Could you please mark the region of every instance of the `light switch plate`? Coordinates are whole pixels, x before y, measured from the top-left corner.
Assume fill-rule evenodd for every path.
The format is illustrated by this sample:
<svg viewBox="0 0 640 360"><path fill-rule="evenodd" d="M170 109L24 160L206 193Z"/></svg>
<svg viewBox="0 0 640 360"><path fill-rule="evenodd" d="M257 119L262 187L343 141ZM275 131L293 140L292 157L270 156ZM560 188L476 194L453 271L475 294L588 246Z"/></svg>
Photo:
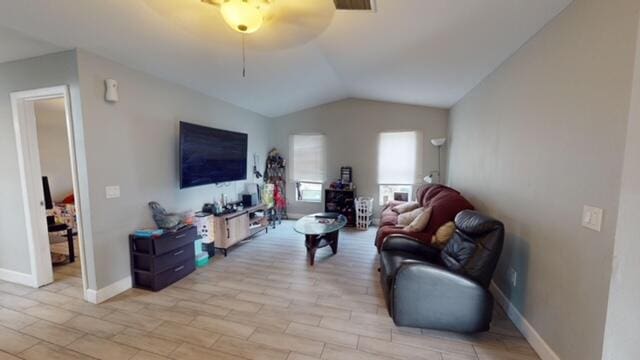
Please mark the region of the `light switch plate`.
<svg viewBox="0 0 640 360"><path fill-rule="evenodd" d="M120 188L118 185L114 185L112 186L107 186L105 187L106 199L110 199L119 198L120 196Z"/></svg>
<svg viewBox="0 0 640 360"><path fill-rule="evenodd" d="M595 207L589 206L584 206L583 210L582 219L582 226L583 226L592 230L600 232L601 231L603 215L603 209Z"/></svg>

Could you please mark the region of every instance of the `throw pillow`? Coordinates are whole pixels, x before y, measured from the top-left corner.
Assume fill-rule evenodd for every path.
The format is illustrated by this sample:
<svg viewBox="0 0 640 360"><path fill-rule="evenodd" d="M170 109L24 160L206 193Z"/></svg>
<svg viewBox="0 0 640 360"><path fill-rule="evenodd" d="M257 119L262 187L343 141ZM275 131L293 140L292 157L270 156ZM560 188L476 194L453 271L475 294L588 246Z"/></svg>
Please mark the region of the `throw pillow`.
<svg viewBox="0 0 640 360"><path fill-rule="evenodd" d="M391 210L397 213L397 214L401 214L412 211L420 207L420 204L417 202L409 202L394 206Z"/></svg>
<svg viewBox="0 0 640 360"><path fill-rule="evenodd" d="M418 208L411 211L401 214L397 217L397 225L403 226L407 226L408 225L418 217L424 210L424 208Z"/></svg>
<svg viewBox="0 0 640 360"><path fill-rule="evenodd" d="M405 231L414 232L422 232L427 226L431 217L432 209L430 206L421 213L408 225L404 229Z"/></svg>
<svg viewBox="0 0 640 360"><path fill-rule="evenodd" d="M436 232L432 239L431 245L437 248L442 249L446 246L449 241L453 236L456 228L454 222L448 222L441 226Z"/></svg>

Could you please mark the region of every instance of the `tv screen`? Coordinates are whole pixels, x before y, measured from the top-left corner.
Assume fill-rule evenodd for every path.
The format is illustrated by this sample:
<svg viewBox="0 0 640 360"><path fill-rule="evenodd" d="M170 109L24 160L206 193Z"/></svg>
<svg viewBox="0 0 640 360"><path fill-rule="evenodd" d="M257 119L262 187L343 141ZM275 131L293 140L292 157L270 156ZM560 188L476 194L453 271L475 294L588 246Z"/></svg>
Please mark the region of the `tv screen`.
<svg viewBox="0 0 640 360"><path fill-rule="evenodd" d="M223 130L182 122L180 122L180 187L185 188L209 184L241 180L245 180L247 176L247 144L248 138L247 134Z"/></svg>

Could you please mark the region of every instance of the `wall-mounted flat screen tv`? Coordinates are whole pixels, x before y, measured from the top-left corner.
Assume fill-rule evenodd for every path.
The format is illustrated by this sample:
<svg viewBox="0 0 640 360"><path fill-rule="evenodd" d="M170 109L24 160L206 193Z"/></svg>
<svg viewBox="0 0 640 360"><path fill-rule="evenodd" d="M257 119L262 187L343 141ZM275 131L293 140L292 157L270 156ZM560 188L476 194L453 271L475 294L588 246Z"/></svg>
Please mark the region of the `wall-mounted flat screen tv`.
<svg viewBox="0 0 640 360"><path fill-rule="evenodd" d="M212 128L184 122L180 122L180 188L186 188L203 185L242 180L246 180L247 174L247 146L248 134Z"/></svg>

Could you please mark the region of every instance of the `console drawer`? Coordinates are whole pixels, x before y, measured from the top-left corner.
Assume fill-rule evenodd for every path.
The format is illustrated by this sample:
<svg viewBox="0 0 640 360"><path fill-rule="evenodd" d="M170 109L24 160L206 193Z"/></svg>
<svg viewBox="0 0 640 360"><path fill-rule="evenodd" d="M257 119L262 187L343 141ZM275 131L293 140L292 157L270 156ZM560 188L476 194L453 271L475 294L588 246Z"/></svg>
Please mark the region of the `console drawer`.
<svg viewBox="0 0 640 360"><path fill-rule="evenodd" d="M179 248L189 243L193 243L198 237L196 227L190 226L191 227L174 232L167 232L158 237L148 238L133 238L133 243L134 251L140 253L159 255L167 253Z"/></svg>
<svg viewBox="0 0 640 360"><path fill-rule="evenodd" d="M134 268L155 273L160 273L174 266L175 265L183 263L185 260L194 256L193 244L190 243L165 254L157 256L142 254L134 254Z"/></svg>
<svg viewBox="0 0 640 360"><path fill-rule="evenodd" d="M160 290L183 278L194 271L195 271L195 255L192 250L190 253L190 257L183 262L172 267L160 273L155 274L143 271L134 271L134 280L137 287L147 288L156 291Z"/></svg>

